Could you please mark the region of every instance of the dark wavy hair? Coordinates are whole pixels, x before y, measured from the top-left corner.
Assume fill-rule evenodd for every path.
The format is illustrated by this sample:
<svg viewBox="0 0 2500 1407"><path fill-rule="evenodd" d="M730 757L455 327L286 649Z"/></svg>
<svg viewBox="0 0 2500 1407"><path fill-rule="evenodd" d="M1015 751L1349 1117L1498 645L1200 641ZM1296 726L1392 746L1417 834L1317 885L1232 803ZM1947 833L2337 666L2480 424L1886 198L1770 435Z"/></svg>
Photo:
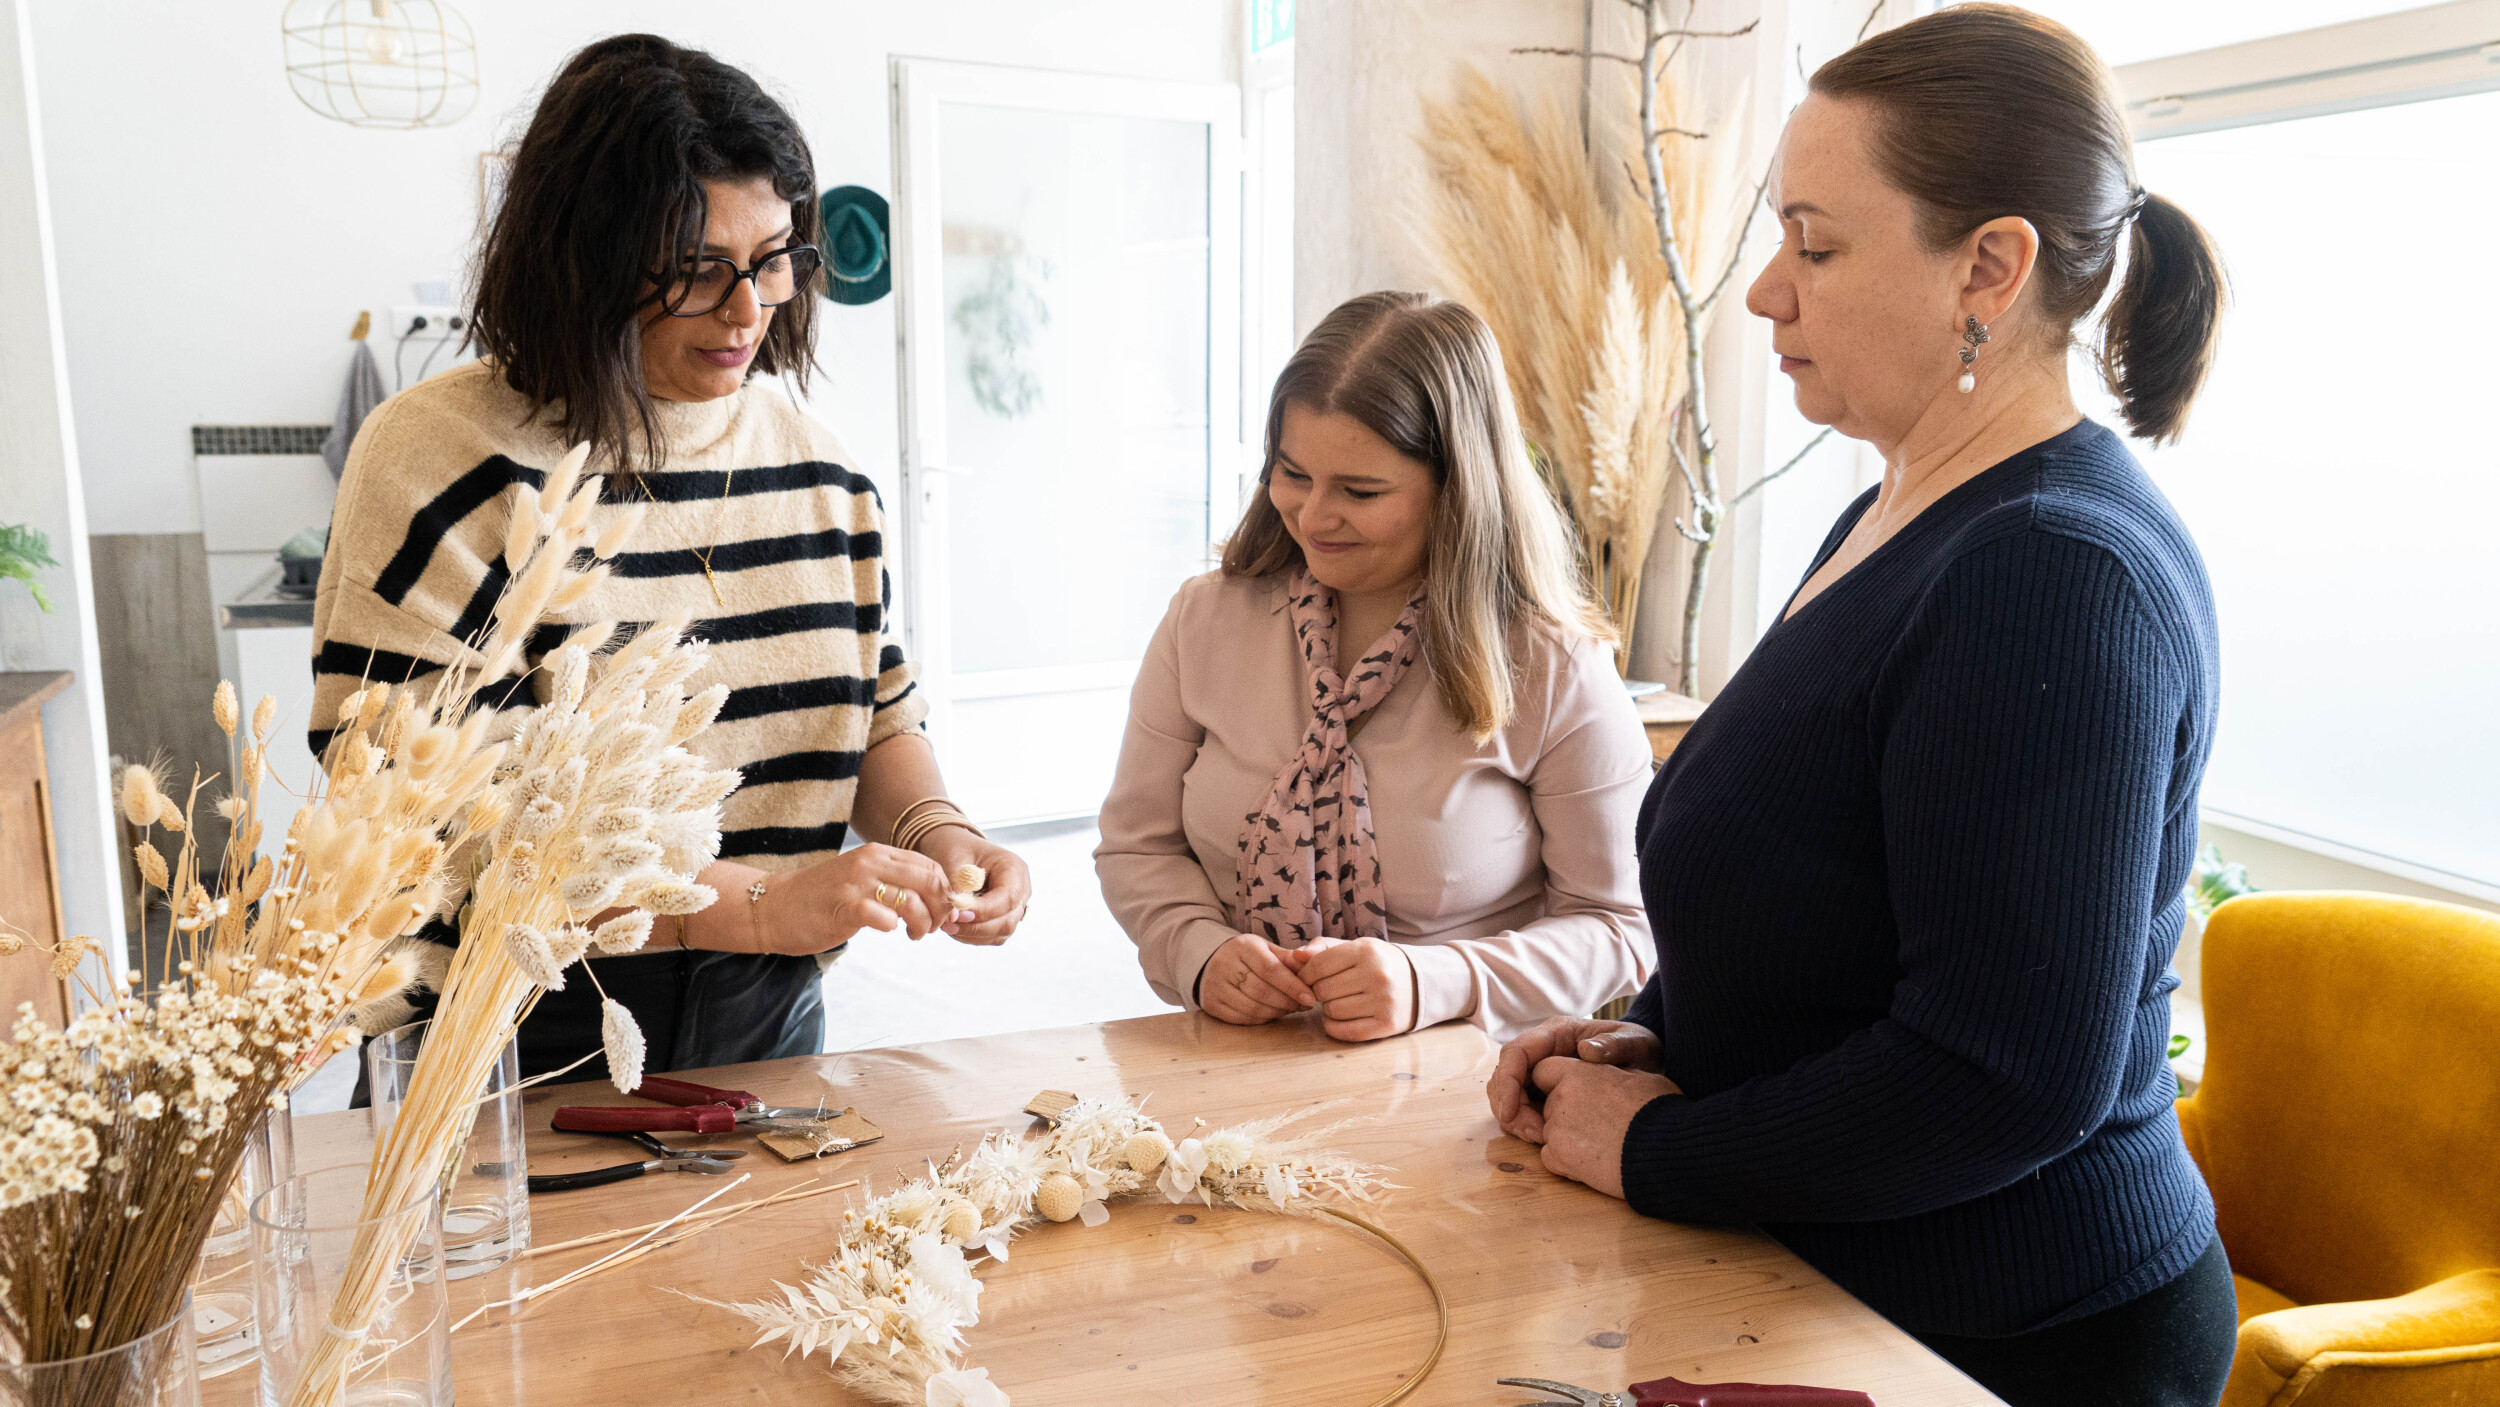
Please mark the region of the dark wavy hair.
<svg viewBox="0 0 2500 1407"><path fill-rule="evenodd" d="M2127 244L2124 279L2103 314L2100 352L2104 377L2136 436L2175 441L2211 366L2228 291L2221 260L2207 233L2179 206L2137 184L2130 132L2110 73L2086 43L2063 26L2010 4L1970 3L1950 6L1870 38L1823 65L1811 78L1813 93L1872 103L1883 119L1877 158L1890 184L1916 200L1930 248L1949 248L1991 218L2020 215L2036 228L2041 244L2035 275L2041 313L2061 336L2102 300Z"/></svg>
<svg viewBox="0 0 2500 1407"><path fill-rule="evenodd" d="M503 199L479 255L470 334L474 344L541 413L555 413L567 438L592 444L595 459L621 464L637 429L654 463L665 457L641 363L641 322L654 296L649 275L701 246L707 215L706 180L767 178L776 194L789 201L794 243L817 243L818 214L811 152L795 121L750 75L707 54L646 33L601 39L574 54L547 88L515 152ZM803 391L812 365L814 297L802 295L776 309L749 373L785 373Z"/></svg>

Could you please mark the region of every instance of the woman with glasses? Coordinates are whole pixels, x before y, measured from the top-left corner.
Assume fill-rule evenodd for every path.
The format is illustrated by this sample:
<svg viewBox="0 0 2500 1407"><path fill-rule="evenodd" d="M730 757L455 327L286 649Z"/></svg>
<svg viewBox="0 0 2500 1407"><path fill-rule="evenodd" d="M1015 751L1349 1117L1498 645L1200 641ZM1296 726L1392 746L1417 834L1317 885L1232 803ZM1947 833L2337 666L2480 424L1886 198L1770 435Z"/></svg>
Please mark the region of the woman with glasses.
<svg viewBox="0 0 2500 1407"><path fill-rule="evenodd" d="M819 974L862 927L995 945L1016 931L1030 895L1026 867L982 836L949 801L920 724L926 707L894 634L881 507L872 485L830 435L796 407L810 371L818 219L810 149L790 116L742 71L653 35L621 35L582 49L551 83L519 146L478 267L471 331L482 358L393 397L363 424L342 477L316 605L313 749L325 749L339 701L367 680L416 680L459 659L510 576L503 545L514 506L575 443L591 444L599 525L640 517L600 586L541 634L530 664L569 639L620 642L647 622L689 616L711 659L689 688L729 687L719 721L690 744L715 765L740 768L744 784L726 803L720 849L701 877L721 898L697 915L657 919L641 952L591 958L597 977L544 996L520 1032L524 1074L553 1070L599 1050L599 990L631 1007L649 1040L648 1069L661 1071L813 1053L823 1044ZM499 687L512 719L546 696L546 673L530 668ZM967 864L985 871L986 887L962 903L948 877ZM840 850L853 829L875 843Z"/></svg>

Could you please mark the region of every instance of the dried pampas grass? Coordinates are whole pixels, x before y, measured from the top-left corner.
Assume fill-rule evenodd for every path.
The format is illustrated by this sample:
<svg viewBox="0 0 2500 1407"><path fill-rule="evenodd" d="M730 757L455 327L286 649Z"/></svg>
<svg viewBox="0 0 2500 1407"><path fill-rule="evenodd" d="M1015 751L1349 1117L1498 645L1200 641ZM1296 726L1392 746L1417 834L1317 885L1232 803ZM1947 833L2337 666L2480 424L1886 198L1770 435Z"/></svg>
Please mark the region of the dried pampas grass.
<svg viewBox="0 0 2500 1407"><path fill-rule="evenodd" d="M1461 69L1449 99L1425 105L1419 143L1428 180L1414 220L1424 254L1450 292L1485 319L1502 351L1524 434L1575 525L1592 581L1618 631L1617 668L1627 666L1641 579L1672 476L1678 405L1686 391L1684 327L1649 209L1637 134L1601 117L1584 155L1578 125L1551 103L1526 109L1473 67ZM1665 167L1684 249L1705 251L1695 264L1713 266L1702 213L1726 186L1719 166L1693 149L1711 144L1683 141L1667 149Z"/></svg>

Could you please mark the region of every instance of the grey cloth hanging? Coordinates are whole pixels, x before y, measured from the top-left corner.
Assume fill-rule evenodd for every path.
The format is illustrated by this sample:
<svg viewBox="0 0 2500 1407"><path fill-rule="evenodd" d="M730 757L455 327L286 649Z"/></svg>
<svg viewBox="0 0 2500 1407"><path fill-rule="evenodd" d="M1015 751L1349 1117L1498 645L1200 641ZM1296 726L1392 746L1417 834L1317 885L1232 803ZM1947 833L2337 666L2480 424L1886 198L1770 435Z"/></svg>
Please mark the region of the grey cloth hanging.
<svg viewBox="0 0 2500 1407"><path fill-rule="evenodd" d="M364 420L385 398L386 394L376 361L368 343L360 339L355 342L347 378L338 403L331 431L322 443L320 452L335 480L342 475L354 438Z"/></svg>

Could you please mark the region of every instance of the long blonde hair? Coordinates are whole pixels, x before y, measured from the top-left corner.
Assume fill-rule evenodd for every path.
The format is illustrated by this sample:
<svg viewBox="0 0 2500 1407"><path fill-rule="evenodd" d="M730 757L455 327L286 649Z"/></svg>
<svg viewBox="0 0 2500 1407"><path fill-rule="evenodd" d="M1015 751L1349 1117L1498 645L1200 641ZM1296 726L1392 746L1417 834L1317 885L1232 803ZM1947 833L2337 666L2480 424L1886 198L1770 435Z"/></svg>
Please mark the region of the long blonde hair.
<svg viewBox="0 0 2500 1407"><path fill-rule="evenodd" d="M1303 555L1264 488L1276 462L1285 408L1291 402L1315 413L1349 415L1400 453L1430 468L1438 490L1424 570L1426 600L1422 656L1449 710L1480 743L1509 722L1516 712L1510 632L1518 622L1544 622L1569 635L1612 645L1614 628L1586 590L1561 514L1534 469L1519 430L1498 347L1484 321L1462 304L1420 293L1388 291L1357 296L1332 311L1307 337L1278 377L1267 416L1262 484L1225 546L1221 567L1228 576L1264 577L1303 564Z"/></svg>

